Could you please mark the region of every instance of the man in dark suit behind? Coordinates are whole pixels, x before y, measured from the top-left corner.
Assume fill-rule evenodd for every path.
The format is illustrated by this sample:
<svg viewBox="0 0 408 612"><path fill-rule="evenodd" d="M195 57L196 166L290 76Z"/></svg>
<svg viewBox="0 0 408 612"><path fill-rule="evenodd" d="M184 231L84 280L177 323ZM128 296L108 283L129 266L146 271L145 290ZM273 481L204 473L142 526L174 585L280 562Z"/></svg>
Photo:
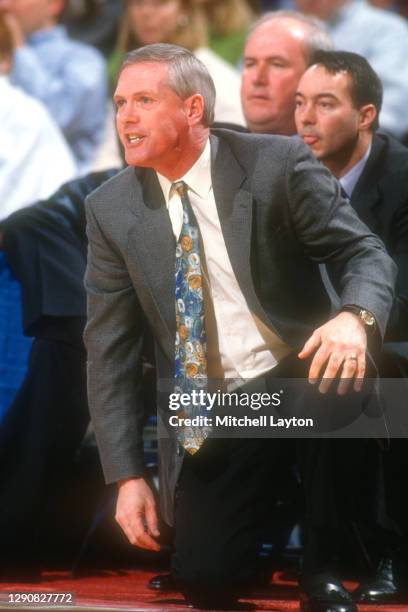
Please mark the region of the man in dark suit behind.
<svg viewBox="0 0 408 612"><path fill-rule="evenodd" d="M182 180L187 187L191 213L198 224L202 252L206 342L209 378L251 379L307 375L324 392L332 380L340 375L339 392L342 396L351 380L355 391L361 390L368 333L382 337L392 299L393 264L380 243L340 196L339 186L299 141L282 137L243 135L223 130L208 134L213 115L214 87L205 69L188 51L169 45L151 45L130 53L122 67L115 95L118 129L129 167L92 194L87 201L89 252L86 280L89 303L85 340L88 351L88 384L90 408L107 482L118 482L117 519L132 544L158 551L157 509L154 497L146 480L141 452L140 381L141 346L146 329L154 334L158 382L175 379L175 344L181 333L175 307L175 255L180 229L186 221L183 207L187 205L172 184ZM160 438L160 488L161 508L165 521L176 526L173 572L182 583L187 596L198 606L230 605L235 592L254 577L265 521L265 481L272 478L278 459L280 440L222 439L210 437L187 453L190 442L180 444L173 438ZM317 266L326 261L342 298L338 314L327 322L330 306ZM168 421L169 404L160 397L159 420Z"/></svg>
<svg viewBox="0 0 408 612"><path fill-rule="evenodd" d="M0 579L39 577L40 565L53 538L47 521L49 509L55 506L58 494L71 476L74 457L80 445L89 421L86 392L86 356L82 339L86 316L86 301L83 283L87 251L84 204L85 196L116 172L112 170L83 177L65 184L47 200L15 212L0 224L2 247L15 277L21 285L22 299L23 328L25 335L33 338L26 375L20 389L1 422L0 433L0 496L7 501L0 509L0 530L2 545L2 554L0 562ZM60 540L61 554L64 544Z"/></svg>
<svg viewBox="0 0 408 612"><path fill-rule="evenodd" d="M408 378L408 150L392 137L376 131L382 100L382 86L380 80L367 61L357 54L338 51L319 51L314 55L311 65L301 79L297 90L295 115L298 132L314 153L339 181L351 204L368 227L382 238L388 251L398 266L395 297L385 335L385 341L378 363L380 376L384 378ZM385 477L385 499L381 493L382 487L376 486L376 494L382 501L380 513L376 504L379 524L375 533L379 550L383 557L378 567L376 579L368 585L361 586L356 595L362 601L379 602L398 598L401 594L401 585L395 584L395 558L402 544L396 533L407 533L406 514L408 500L405 491L407 446L405 440L392 440L389 448L380 458ZM372 474L375 474L375 463L370 463ZM401 393L402 383L397 387L397 393ZM392 533L393 520L396 530Z"/></svg>

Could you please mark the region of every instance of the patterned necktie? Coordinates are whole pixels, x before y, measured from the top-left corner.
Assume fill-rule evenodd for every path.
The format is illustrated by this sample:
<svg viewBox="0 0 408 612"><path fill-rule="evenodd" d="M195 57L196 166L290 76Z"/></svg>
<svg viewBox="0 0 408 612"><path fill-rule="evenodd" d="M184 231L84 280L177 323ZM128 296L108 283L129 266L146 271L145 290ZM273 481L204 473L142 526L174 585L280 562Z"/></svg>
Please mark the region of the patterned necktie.
<svg viewBox="0 0 408 612"><path fill-rule="evenodd" d="M205 401L199 401L199 394L204 397L208 384L206 342L201 262L200 257L200 240L199 229L187 193L187 186L182 180L173 184L172 188L179 194L183 208L183 223L176 249L175 266L175 296L176 318L175 367L175 393L188 393L191 399L190 404L179 409L178 417L196 418L197 424L191 427L177 427L177 441L191 454L197 452L210 432L211 428L201 424L203 415L207 416Z"/></svg>

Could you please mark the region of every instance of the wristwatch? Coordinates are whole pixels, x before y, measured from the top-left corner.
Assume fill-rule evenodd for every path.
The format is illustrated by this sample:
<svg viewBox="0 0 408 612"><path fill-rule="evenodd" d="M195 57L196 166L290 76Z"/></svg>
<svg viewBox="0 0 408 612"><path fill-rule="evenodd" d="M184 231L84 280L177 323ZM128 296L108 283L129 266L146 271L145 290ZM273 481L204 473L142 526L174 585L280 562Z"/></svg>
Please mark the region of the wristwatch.
<svg viewBox="0 0 408 612"><path fill-rule="evenodd" d="M344 305L341 310L343 311L350 312L358 316L363 323L367 331L371 333L375 332L376 326L376 321L374 316L369 310L361 308L355 305Z"/></svg>

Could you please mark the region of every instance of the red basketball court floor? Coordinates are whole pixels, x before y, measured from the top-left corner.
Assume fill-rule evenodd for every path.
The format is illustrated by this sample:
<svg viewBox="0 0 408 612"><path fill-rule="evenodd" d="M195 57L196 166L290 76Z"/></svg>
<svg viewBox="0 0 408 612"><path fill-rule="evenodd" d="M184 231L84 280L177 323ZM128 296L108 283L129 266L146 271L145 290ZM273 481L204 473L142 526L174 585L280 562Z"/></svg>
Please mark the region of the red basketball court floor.
<svg viewBox="0 0 408 612"><path fill-rule="evenodd" d="M73 612L86 611L110 612L135 611L159 611L180 612L189 609L184 602L183 598L179 592L159 594L147 589L147 582L154 574L153 571L139 570L109 571L95 571L90 575L73 579L68 572L43 572L41 582L34 584L0 583L0 609L11 610L65 610ZM281 574L275 571L269 586L255 594L253 598L241 600L244 608L278 612L299 611L298 590L295 579L286 578ZM70 605L59 603L43 603L42 605L30 603L35 593L44 594L73 594L74 603ZM359 612L397 612L408 611L408 602L404 605L365 605L359 607ZM24 607L19 603L12 603L12 596L24 592L27 603ZM353 588L353 583L346 583L346 587ZM46 601L47 596L41 598Z"/></svg>

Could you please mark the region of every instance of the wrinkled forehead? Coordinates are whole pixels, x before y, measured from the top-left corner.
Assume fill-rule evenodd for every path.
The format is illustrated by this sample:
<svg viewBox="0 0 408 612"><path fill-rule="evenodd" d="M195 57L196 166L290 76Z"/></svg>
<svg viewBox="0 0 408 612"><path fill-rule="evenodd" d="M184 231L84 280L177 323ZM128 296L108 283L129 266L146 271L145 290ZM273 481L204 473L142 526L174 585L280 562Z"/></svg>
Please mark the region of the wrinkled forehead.
<svg viewBox="0 0 408 612"><path fill-rule="evenodd" d="M121 70L118 79L116 90L124 88L131 89L133 86L135 89L144 88L154 89L158 87L167 85L169 76L169 66L166 62L147 61L143 61L124 66Z"/></svg>

